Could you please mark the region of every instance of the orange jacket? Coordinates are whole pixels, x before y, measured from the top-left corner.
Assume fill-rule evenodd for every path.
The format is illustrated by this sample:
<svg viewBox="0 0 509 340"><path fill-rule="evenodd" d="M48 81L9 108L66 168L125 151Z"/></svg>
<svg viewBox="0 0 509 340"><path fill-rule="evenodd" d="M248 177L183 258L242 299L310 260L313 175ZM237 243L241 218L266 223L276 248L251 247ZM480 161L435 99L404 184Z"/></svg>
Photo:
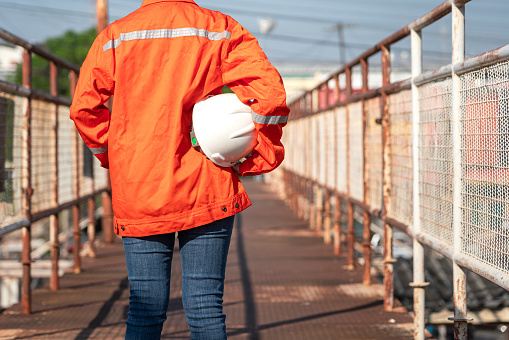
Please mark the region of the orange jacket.
<svg viewBox="0 0 509 340"><path fill-rule="evenodd" d="M71 110L71 116L84 141L103 166L110 169L115 232L122 236L141 236L173 232L206 224L237 213L250 205L249 199L237 175L229 168L222 168L215 165L203 155L192 148L189 136L193 104L210 94L219 94L225 85L232 89L241 101L251 106L255 113L253 117L258 133L258 143L250 158L240 165L241 175L261 174L275 169L284 159L284 148L280 141L289 111L280 75L269 62L253 36L229 16L200 7L191 0L145 0L139 9L108 26L95 40L82 67ZM111 114L105 104L113 94L113 109Z"/></svg>

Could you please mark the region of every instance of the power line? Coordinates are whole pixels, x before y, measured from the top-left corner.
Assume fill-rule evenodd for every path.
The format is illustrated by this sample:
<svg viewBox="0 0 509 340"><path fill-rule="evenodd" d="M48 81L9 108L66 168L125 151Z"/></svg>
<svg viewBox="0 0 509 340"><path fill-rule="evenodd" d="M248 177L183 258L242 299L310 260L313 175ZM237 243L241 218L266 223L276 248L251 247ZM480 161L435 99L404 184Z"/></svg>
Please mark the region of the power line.
<svg viewBox="0 0 509 340"><path fill-rule="evenodd" d="M337 47L337 42L330 40L313 38L298 36L293 36L277 34L271 34L273 33L267 35L267 39L271 39L276 40L283 41L291 43L307 43L324 46L331 46ZM373 46L369 44L364 43L344 42L344 46L359 49L365 50ZM439 55L443 54L443 51L429 50L423 50L423 53L428 54L432 54ZM409 51L411 48L405 48L393 46L391 50L405 51Z"/></svg>
<svg viewBox="0 0 509 340"><path fill-rule="evenodd" d="M95 13L90 12L62 9L58 8L34 5L22 4L5 1L0 1L0 7L8 8L18 10L24 12L29 12L44 15L48 15L57 16L63 20L69 19L71 17L82 19L90 20L95 18ZM303 22L323 24L329 24L336 25L338 20L332 20L328 18L307 16L291 15L264 11L248 10L235 9L222 7L215 7L214 9L220 10L225 12L242 14L252 16L263 16L269 14L279 20ZM372 25L365 23L357 23L357 28L363 30L369 30L378 32L382 29L393 32L395 28L383 25ZM487 39L494 41L498 41L502 40L494 37L471 34L469 37L474 40L484 41ZM438 32L428 31L426 35L439 35L442 34ZM112 19L119 19L119 16L111 15ZM134 2L139 3L139 0L135 0Z"/></svg>
<svg viewBox="0 0 509 340"><path fill-rule="evenodd" d="M10 2L0 1L0 7L15 9L20 10L24 12L29 12L43 14L49 14L57 16L65 15L68 16L72 16L76 17L83 18L84 15L93 16L94 14L92 13L72 10L68 10L57 8L41 6L33 5L26 5L14 3Z"/></svg>

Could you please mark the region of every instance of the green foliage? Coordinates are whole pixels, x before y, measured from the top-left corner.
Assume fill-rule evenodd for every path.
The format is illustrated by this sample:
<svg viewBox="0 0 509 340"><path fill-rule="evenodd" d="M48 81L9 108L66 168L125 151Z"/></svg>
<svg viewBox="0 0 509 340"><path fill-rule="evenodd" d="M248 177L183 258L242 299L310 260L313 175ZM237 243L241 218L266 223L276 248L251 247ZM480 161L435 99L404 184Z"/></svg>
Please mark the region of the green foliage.
<svg viewBox="0 0 509 340"><path fill-rule="evenodd" d="M41 46L55 55L79 66L83 63L90 48L96 36L96 28L90 28L89 30L79 33L72 31L67 31L61 36L47 39ZM50 87L49 74L49 62L35 54L32 59L32 68L33 72L32 79L32 86L33 88L49 92ZM68 70L59 68L59 94L67 97L70 95ZM22 80L22 70L20 65L16 72L14 82L21 84Z"/></svg>
<svg viewBox="0 0 509 340"><path fill-rule="evenodd" d="M222 90L222 93L233 93L233 92L229 87L225 86L224 86Z"/></svg>

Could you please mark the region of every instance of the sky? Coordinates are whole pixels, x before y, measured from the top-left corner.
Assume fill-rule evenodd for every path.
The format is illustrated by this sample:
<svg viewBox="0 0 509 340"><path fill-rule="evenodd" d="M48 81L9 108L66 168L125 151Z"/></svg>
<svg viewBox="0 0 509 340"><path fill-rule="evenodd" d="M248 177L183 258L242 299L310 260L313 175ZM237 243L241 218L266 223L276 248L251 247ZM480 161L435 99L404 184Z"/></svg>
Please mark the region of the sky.
<svg viewBox="0 0 509 340"><path fill-rule="evenodd" d="M440 5L442 0L270 0L195 0L198 5L229 14L256 36L271 62L275 64L295 64L311 67L318 65L341 65L342 60L348 61L358 56L365 50ZM96 25L95 0L0 0L0 27L32 43L43 42L46 38L58 36L68 30L81 31ZM509 43L509 0L472 0L466 7L466 56L473 56ZM448 15L423 31L424 66L443 65L450 63L451 36L451 17ZM109 22L114 21L137 9L143 0L109 0ZM406 38L392 47L393 65L403 68L409 67L409 55L410 39ZM262 33L261 21L273 23L273 28L267 33ZM342 27L344 47L340 48L338 25ZM380 62L374 59L373 64Z"/></svg>

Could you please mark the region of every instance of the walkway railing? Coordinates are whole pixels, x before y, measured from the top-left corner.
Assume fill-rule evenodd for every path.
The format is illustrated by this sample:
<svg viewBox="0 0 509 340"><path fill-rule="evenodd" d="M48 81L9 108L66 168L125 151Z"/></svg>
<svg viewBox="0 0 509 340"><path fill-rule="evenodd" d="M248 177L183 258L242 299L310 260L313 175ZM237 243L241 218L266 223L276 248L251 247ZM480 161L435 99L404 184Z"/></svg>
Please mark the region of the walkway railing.
<svg viewBox="0 0 509 340"><path fill-rule="evenodd" d="M326 243L334 242L335 254L341 251L341 214L347 213L347 243L350 267L354 267L354 220L362 221L365 265L364 284L370 284L371 247L370 243L372 219L381 219L385 225L384 260L385 310L393 308L393 274L392 239L393 227L413 236L415 339L424 339L424 288L427 284L424 277L424 246L430 247L454 262L454 322L456 339L467 339L466 268L509 290L509 45L464 61L464 7L469 0L445 2L429 13L405 27L366 51L318 86L291 103L291 117L284 133L286 159L280 168L266 177L299 215L309 220L310 226L323 236ZM429 72L423 72L421 30L452 12L452 63ZM391 46L410 36L412 64L411 78L397 82L391 81ZM377 89L370 86L372 70L369 65L376 58L381 59L382 83ZM351 84L356 76L362 79L362 88L356 92Z"/></svg>
<svg viewBox="0 0 509 340"><path fill-rule="evenodd" d="M9 257L9 243L16 251L16 239L21 238L22 244L20 259L23 267L21 297L23 313L31 313L30 285L32 278L32 263L35 258L50 252L51 269L50 286L52 290L58 290L59 259L62 246L60 240L66 241L68 231L72 236L74 242L63 250L73 248L74 272L80 272L80 221L88 217L89 254L93 255L96 200L102 204L103 219L107 224L112 214L109 193L109 174L94 160L89 151L83 144L70 118L71 99L59 95L58 72L69 72L71 96L76 84L79 67L59 58L44 50L0 29L0 38L24 48L22 86L0 80L0 236L4 242L2 258ZM50 94L32 88L32 57L35 53L49 62ZM31 249L37 245L32 236L33 231L37 233L37 238L42 244L42 252ZM5 281L9 275L4 272L1 279ZM70 209L73 214L63 214Z"/></svg>

